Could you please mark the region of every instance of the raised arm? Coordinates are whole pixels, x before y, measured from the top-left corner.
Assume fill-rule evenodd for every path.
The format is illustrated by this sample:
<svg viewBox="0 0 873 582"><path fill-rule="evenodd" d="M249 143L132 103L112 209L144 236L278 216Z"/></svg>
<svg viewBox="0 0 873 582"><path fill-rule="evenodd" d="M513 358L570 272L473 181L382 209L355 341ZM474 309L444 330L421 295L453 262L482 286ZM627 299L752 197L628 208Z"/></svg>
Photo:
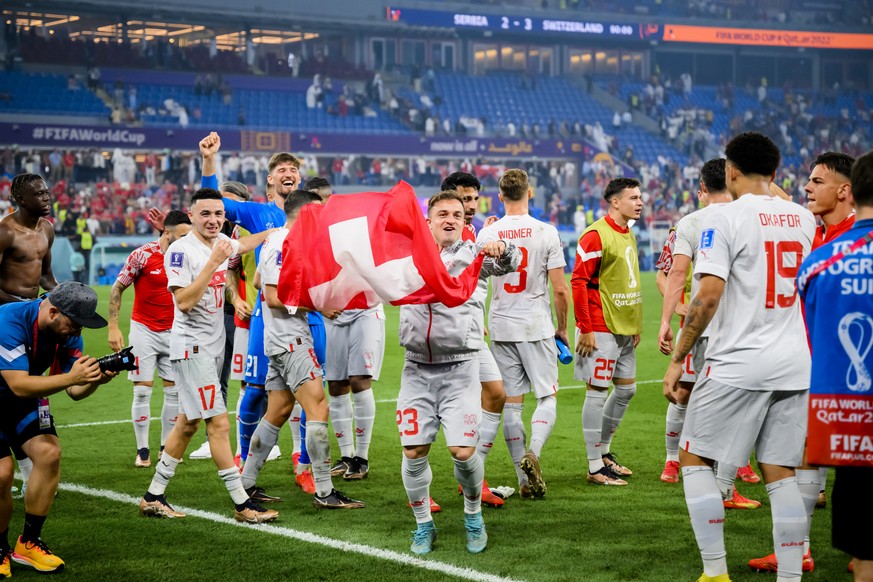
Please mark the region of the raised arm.
<svg viewBox="0 0 873 582"><path fill-rule="evenodd" d="M202 183L207 178L212 178L212 182L215 182L215 156L218 152L221 144L219 135L215 132L212 132L199 142L199 147L202 158L201 172L202 176L201 183L201 187L212 187L217 188L217 183L213 187L211 182L209 185Z"/></svg>

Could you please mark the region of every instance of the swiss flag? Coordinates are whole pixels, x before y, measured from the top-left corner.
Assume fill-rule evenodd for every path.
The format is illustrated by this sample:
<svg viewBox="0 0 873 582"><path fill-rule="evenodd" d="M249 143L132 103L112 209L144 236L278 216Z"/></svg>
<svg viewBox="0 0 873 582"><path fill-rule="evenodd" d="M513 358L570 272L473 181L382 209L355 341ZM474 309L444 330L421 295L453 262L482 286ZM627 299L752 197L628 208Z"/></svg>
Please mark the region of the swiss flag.
<svg viewBox="0 0 873 582"><path fill-rule="evenodd" d="M373 192L332 196L326 205L309 204L303 207L283 246L283 261L277 288L279 299L286 305L317 309L363 309L382 303L400 304L440 302L450 307L461 305L469 299L476 287L483 259L481 255L458 277L450 276L439 255L439 250L423 217L419 203L411 186L401 181L386 193Z"/></svg>

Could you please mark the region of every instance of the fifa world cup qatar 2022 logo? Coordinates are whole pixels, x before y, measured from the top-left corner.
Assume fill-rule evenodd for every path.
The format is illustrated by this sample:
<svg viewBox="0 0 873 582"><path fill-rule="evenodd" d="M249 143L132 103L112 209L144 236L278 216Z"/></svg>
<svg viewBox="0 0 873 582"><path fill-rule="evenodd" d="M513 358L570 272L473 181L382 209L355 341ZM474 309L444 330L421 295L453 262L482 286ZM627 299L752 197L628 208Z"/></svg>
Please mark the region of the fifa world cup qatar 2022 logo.
<svg viewBox="0 0 873 582"><path fill-rule="evenodd" d="M856 392L869 392L873 383L870 371L865 364L865 360L873 345L873 318L866 314L858 312L853 312L845 315L838 324L838 337L841 344L850 359L850 364L846 374L846 384L849 390Z"/></svg>

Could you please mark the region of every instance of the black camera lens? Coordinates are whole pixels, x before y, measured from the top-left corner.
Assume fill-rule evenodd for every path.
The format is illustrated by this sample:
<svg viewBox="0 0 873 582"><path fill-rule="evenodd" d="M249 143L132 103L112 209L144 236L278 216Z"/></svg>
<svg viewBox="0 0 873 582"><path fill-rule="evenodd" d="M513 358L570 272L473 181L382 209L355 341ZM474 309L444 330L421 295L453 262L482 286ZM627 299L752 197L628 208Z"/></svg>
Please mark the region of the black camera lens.
<svg viewBox="0 0 873 582"><path fill-rule="evenodd" d="M132 346L124 347L120 352L110 354L100 358L97 361L100 367L101 371L105 372L109 371L114 372L119 372L125 370L131 371L136 369L136 358L132 351Z"/></svg>

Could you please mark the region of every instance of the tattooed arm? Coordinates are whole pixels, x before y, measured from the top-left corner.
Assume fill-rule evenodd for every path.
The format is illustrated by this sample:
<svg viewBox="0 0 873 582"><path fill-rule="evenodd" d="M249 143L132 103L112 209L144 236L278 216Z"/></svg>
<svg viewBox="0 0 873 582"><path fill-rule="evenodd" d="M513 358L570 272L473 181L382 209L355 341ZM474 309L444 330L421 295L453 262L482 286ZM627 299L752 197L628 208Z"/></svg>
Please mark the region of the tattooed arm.
<svg viewBox="0 0 873 582"><path fill-rule="evenodd" d="M664 379L664 394L667 399L676 402L675 398L679 380L682 374L682 366L685 358L708 325L713 317L717 309L724 290L725 280L713 275L704 275L700 278L698 290L691 302L682 332Z"/></svg>

